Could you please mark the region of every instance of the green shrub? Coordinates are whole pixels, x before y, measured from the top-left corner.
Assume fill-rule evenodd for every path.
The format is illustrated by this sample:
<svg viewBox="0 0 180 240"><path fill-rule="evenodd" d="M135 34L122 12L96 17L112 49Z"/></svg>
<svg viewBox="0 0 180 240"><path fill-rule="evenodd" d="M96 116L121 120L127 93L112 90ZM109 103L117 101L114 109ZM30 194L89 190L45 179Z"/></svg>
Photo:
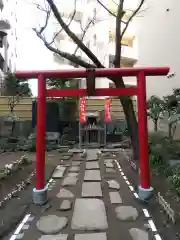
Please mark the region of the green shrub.
<svg viewBox="0 0 180 240"><path fill-rule="evenodd" d="M180 142L176 140L169 140L167 146L166 146L167 148L169 159L180 159Z"/></svg>
<svg viewBox="0 0 180 240"><path fill-rule="evenodd" d="M163 133L159 132L155 133L150 133L149 136L149 148L150 164L152 168L158 168L158 165L161 169L163 165L165 168L169 167L169 160L174 159L180 159L180 142L176 140L169 139L169 138L163 135Z"/></svg>
<svg viewBox="0 0 180 240"><path fill-rule="evenodd" d="M167 177L173 190L178 197L180 197L180 166L175 166L171 167L169 164L169 160L174 159L180 159L180 142L176 140L169 139L169 138L164 136L163 133L151 133L149 136L149 154L150 164L151 168L161 173L166 177Z"/></svg>
<svg viewBox="0 0 180 240"><path fill-rule="evenodd" d="M31 152L36 152L36 139L31 139L33 140L29 140L28 145L28 151Z"/></svg>
<svg viewBox="0 0 180 240"><path fill-rule="evenodd" d="M168 166L168 154L166 144L167 146L167 140L165 136L161 133L153 133L149 135L149 153L150 165L152 169L161 170L162 170Z"/></svg>
<svg viewBox="0 0 180 240"><path fill-rule="evenodd" d="M172 170L172 176L170 178L170 182L173 190L174 190L178 197L180 197L180 166L176 167Z"/></svg>

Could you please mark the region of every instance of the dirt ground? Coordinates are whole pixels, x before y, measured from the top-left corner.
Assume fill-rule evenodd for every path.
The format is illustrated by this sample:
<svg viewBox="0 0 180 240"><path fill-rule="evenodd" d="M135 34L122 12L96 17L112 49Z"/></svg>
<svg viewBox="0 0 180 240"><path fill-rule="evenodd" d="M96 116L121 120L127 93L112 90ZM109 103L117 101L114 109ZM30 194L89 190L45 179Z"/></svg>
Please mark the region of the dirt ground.
<svg viewBox="0 0 180 240"><path fill-rule="evenodd" d="M28 210L29 205L32 203L32 190L35 186L35 176L34 176L30 185L28 185L25 189L20 192L14 197L8 201L6 203L0 210L0 239L17 226L15 225L20 221L23 216ZM32 158L32 164L24 166L23 168L14 173L6 179L0 181L1 190L0 195L0 200L4 198L7 194L11 192L13 188L23 180L26 180L29 176L35 169L35 153L29 153L28 155L31 160ZM45 176L47 181L56 167L59 160L59 153L54 151L46 154L46 163ZM16 160L20 158L24 153L19 151L18 153L8 154L0 155L1 167L4 163L6 164Z"/></svg>
<svg viewBox="0 0 180 240"><path fill-rule="evenodd" d="M7 164L9 164L15 161L21 157L21 156L25 154L25 152L4 152L6 153L1 153L0 156L0 169L2 168Z"/></svg>

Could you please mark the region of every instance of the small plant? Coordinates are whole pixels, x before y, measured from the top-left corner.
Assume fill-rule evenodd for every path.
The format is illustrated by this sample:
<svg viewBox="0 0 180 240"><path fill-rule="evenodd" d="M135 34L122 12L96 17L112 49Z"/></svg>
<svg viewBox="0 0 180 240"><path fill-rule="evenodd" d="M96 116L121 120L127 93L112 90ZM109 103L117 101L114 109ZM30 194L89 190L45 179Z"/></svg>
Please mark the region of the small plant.
<svg viewBox="0 0 180 240"><path fill-rule="evenodd" d="M5 177L9 175L11 175L13 166L13 164L6 164L4 168L4 173Z"/></svg>
<svg viewBox="0 0 180 240"><path fill-rule="evenodd" d="M31 163L32 161L27 157L29 156L25 155L21 157L20 160L18 160L10 164L6 164L4 168L0 169L0 179L4 179L10 175L14 172L18 170L19 169L21 165L26 165Z"/></svg>
<svg viewBox="0 0 180 240"><path fill-rule="evenodd" d="M31 163L31 162L27 155L24 155L20 158L19 163L21 165L26 165L30 163Z"/></svg>

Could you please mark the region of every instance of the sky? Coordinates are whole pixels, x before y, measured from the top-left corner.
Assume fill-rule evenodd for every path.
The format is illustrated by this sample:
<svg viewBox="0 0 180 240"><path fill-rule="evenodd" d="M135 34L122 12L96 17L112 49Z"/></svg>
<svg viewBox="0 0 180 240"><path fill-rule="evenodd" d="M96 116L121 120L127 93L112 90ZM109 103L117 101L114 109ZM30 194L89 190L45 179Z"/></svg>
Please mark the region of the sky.
<svg viewBox="0 0 180 240"><path fill-rule="evenodd" d="M38 24L44 23L44 18L42 14L34 5L26 3L25 0L18 0L18 5L17 14L18 18L17 33L17 59L16 70L43 70L58 69L61 67L53 61L53 54L46 48L41 40L36 36L35 32L33 32L32 28L38 26ZM29 82L33 95L37 96L37 80L32 78ZM36 0L36 2L42 2L42 0ZM28 0L29 2L32 0Z"/></svg>

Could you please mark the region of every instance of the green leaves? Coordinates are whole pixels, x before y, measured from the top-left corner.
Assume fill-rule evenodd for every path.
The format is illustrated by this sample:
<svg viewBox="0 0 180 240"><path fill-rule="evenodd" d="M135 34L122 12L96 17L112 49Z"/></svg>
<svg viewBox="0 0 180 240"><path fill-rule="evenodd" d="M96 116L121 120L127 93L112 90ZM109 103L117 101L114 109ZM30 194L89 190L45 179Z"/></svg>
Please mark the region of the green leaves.
<svg viewBox="0 0 180 240"><path fill-rule="evenodd" d="M48 85L55 88L61 88L59 89L66 88L76 88L78 85L78 79L49 79L48 81Z"/></svg>
<svg viewBox="0 0 180 240"><path fill-rule="evenodd" d="M29 87L29 85L26 81L25 83L23 82L21 83L16 77L13 73L8 73L5 78L4 84L5 82L5 88L4 95L9 96L21 96L19 97L26 96L30 96L32 95L31 90Z"/></svg>
<svg viewBox="0 0 180 240"><path fill-rule="evenodd" d="M180 113L178 113L178 114L170 116L168 119L168 123L171 124L175 124L179 122L180 118Z"/></svg>
<svg viewBox="0 0 180 240"><path fill-rule="evenodd" d="M162 116L163 111L164 109L164 105L163 100L158 97L154 95L152 96L151 96L147 103L147 107L148 107L147 111L147 115L154 123L154 131L158 132L157 131L158 125L157 126L158 121Z"/></svg>
<svg viewBox="0 0 180 240"><path fill-rule="evenodd" d="M147 113L149 117L150 118L154 121L158 120L164 109L164 105L163 100L158 97L154 95L152 96L151 96L147 103L148 107L148 109Z"/></svg>

